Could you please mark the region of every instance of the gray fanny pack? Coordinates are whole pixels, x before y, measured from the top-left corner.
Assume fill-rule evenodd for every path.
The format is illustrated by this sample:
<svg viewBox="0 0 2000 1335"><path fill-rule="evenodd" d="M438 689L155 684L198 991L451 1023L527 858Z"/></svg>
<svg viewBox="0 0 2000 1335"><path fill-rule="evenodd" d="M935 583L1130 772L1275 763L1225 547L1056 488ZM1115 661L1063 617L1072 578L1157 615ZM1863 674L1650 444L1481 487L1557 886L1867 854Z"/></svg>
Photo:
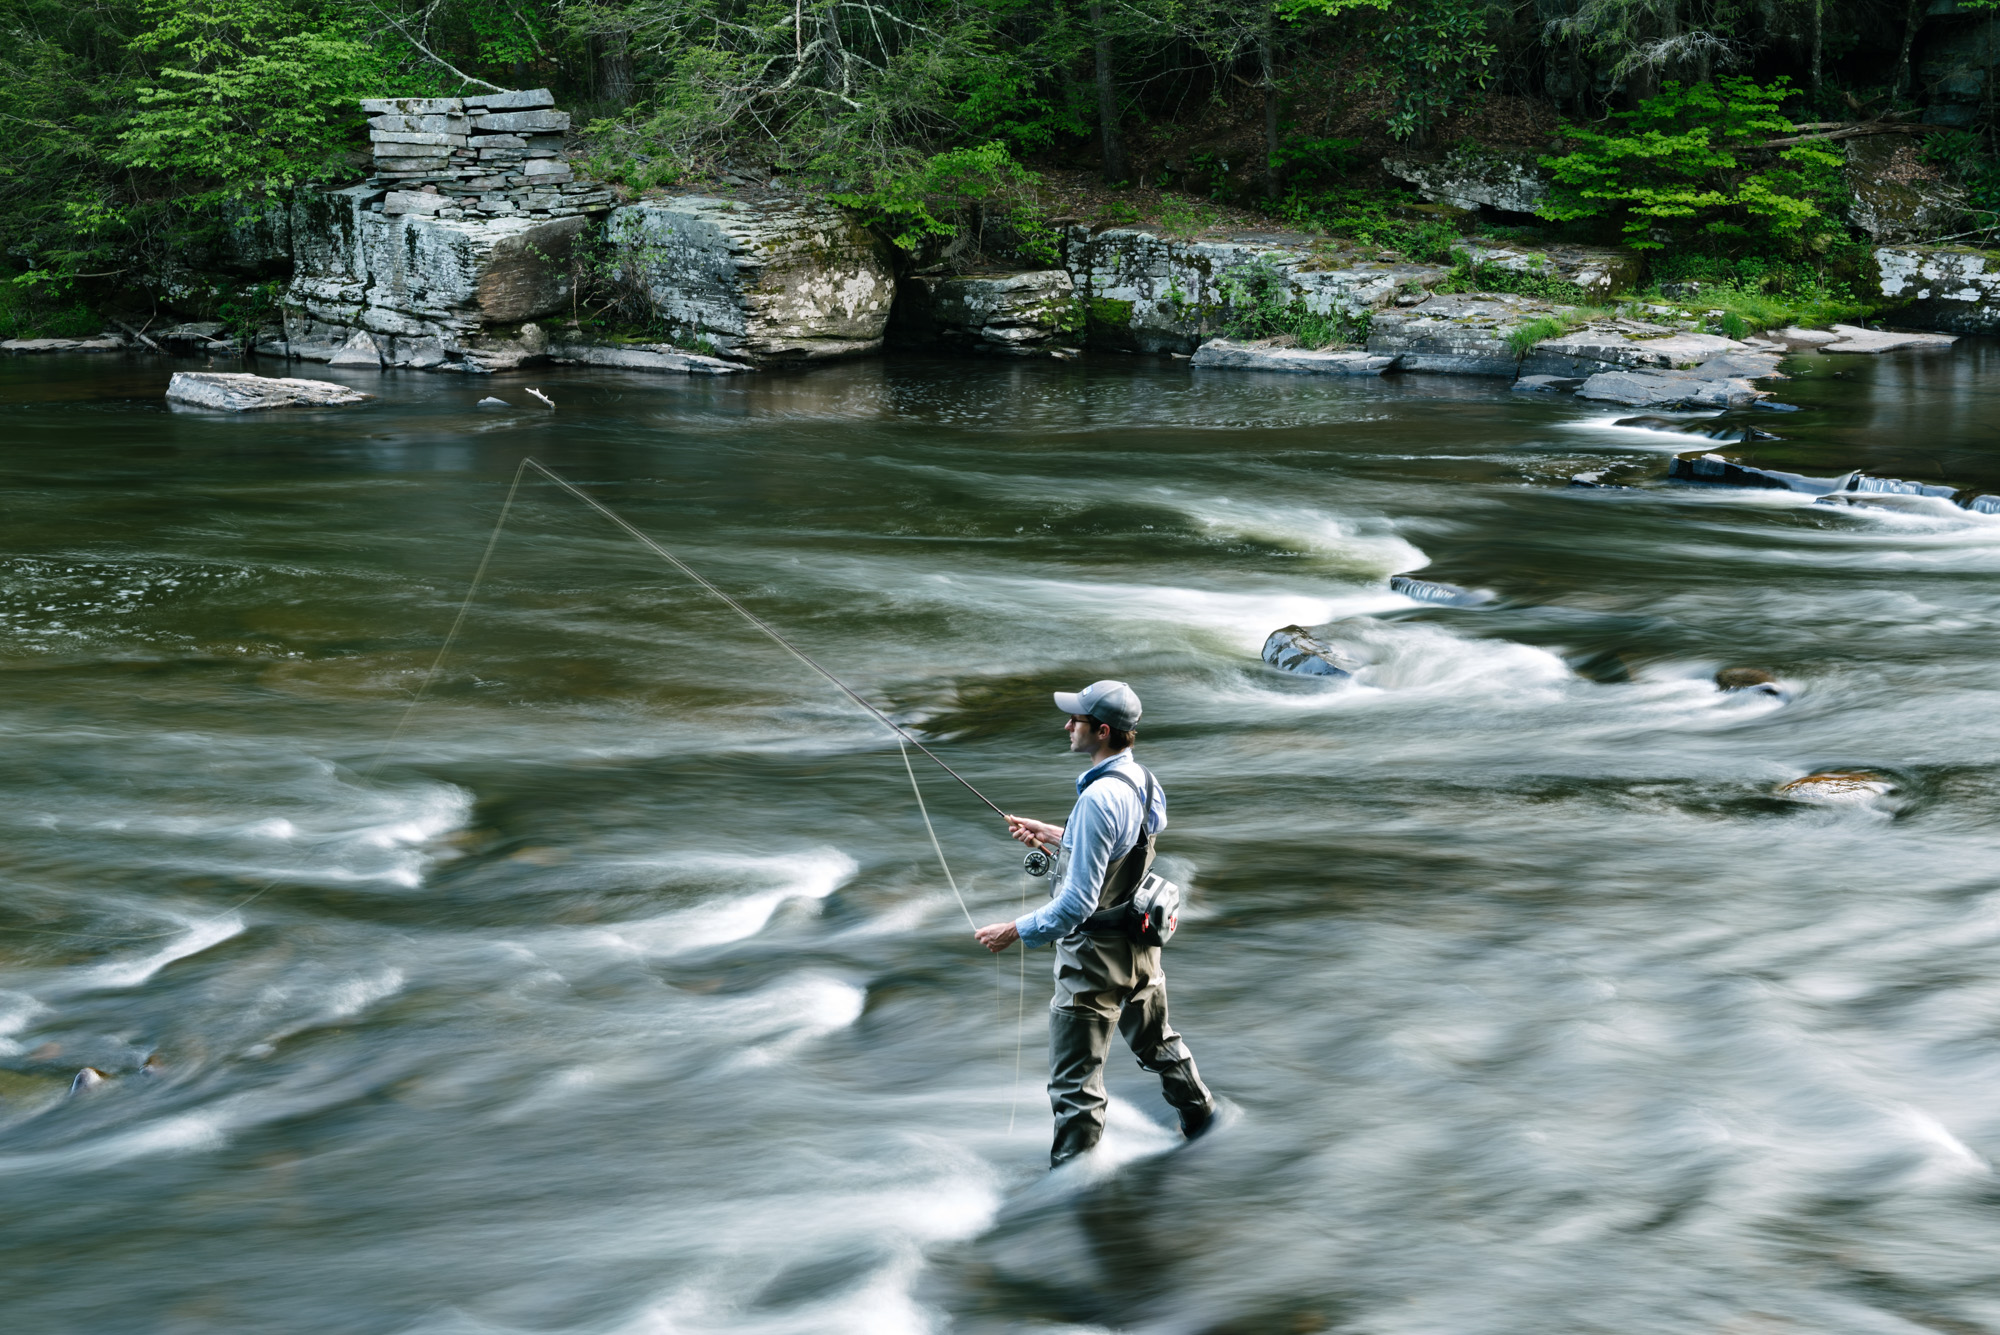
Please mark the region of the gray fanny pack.
<svg viewBox="0 0 2000 1335"><path fill-rule="evenodd" d="M1155 781L1148 771L1144 790L1126 773L1109 771L1091 782L1111 777L1129 785L1141 800L1140 836L1137 843L1107 866L1099 894L1099 908L1082 922L1080 930L1091 935L1120 935L1142 946L1165 946L1176 932L1183 898L1179 886L1152 872L1156 835L1148 830Z"/></svg>

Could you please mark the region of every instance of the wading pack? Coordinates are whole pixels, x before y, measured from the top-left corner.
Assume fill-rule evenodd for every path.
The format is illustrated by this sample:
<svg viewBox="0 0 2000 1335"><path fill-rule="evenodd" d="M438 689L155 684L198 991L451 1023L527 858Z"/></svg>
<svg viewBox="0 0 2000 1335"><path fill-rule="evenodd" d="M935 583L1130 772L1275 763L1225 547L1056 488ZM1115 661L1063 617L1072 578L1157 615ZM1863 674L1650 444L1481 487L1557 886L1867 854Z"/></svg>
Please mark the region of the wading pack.
<svg viewBox="0 0 2000 1335"><path fill-rule="evenodd" d="M1147 771L1144 791L1128 774L1110 770L1094 779L1115 778L1131 786L1141 799L1140 837L1130 850L1108 863L1099 895L1099 908L1085 920L1080 929L1088 934L1121 935L1142 946L1165 946L1177 929L1183 894L1176 884L1152 872L1156 835L1147 829L1155 786L1153 776Z"/></svg>

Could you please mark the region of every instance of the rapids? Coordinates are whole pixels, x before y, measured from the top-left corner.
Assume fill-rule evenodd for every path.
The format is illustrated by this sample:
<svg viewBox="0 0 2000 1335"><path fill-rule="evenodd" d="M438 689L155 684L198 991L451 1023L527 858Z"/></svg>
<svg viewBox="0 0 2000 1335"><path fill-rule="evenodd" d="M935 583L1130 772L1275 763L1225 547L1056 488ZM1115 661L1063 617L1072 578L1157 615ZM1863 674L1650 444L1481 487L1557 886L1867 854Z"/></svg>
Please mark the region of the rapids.
<svg viewBox="0 0 2000 1335"><path fill-rule="evenodd" d="M1194 374L1182 363L1097 356L1075 364L891 360L715 381L562 370L484 379L332 373L381 395L361 408L227 417L166 409L164 365L71 359L0 360L7 518L0 581L0 1314L18 1332L892 1335L928 1331L1204 1334L2000 1331L2000 872L2000 518L1826 508L1787 493L1565 486L1587 469L1630 481L1704 440L1613 423L1620 413L1475 380ZM1048 956L986 958L946 887L887 732L574 498L530 477L438 683L389 744L454 615L522 454L587 487L912 727L1008 810L1061 820L1074 775L1047 692L1116 675L1145 698L1141 752L1171 794L1163 851L1193 903L1168 959L1176 1021L1231 1112L1210 1139L1179 1149L1154 1086L1114 1045L1112 1130L1095 1162L1049 1176L1042 1071ZM1949 354L1794 358L1760 460L1818 477L1852 470L2000 489L2000 346L1966 340ZM993 922L1043 893L989 812L919 757L926 801L975 917ZM1350 682L1289 677L1257 659L1272 629L1337 621L1368 662ZM1818 806L1773 795L1788 779L1843 766L1888 775L1889 799ZM1487 607L1425 605L1388 590L1394 572L1496 593ZM1790 698L1718 693L1710 677L1730 665L1777 671ZM83 1065L112 1079L67 1098Z"/></svg>

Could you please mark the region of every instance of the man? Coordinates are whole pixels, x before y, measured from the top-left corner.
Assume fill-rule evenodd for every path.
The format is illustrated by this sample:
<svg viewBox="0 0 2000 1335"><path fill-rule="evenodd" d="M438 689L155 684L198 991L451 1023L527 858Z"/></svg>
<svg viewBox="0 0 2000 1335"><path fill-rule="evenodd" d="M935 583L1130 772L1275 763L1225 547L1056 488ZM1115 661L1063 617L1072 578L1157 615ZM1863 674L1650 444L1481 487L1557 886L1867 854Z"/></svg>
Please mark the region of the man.
<svg viewBox="0 0 2000 1335"><path fill-rule="evenodd" d="M1061 873L1052 901L1033 914L978 929L976 939L996 954L1018 940L1028 947L1054 942L1056 992L1051 1004L1050 1097L1056 1124L1050 1164L1056 1166L1094 1147L1102 1137L1107 1099L1103 1071L1114 1023L1143 1068L1160 1076L1164 1097L1179 1113L1182 1134L1191 1139L1205 1131L1214 1117L1214 1102L1181 1038L1170 1025L1160 947L1137 944L1118 929L1087 926L1092 913L1127 901L1153 862L1153 839L1166 823L1165 798L1155 778L1134 760L1131 749L1142 706L1127 684L1105 679L1077 693L1055 692L1056 707L1066 713L1070 751L1088 756L1091 765L1077 782L1078 798L1065 828L1009 815L1009 835L1028 846L1060 846Z"/></svg>

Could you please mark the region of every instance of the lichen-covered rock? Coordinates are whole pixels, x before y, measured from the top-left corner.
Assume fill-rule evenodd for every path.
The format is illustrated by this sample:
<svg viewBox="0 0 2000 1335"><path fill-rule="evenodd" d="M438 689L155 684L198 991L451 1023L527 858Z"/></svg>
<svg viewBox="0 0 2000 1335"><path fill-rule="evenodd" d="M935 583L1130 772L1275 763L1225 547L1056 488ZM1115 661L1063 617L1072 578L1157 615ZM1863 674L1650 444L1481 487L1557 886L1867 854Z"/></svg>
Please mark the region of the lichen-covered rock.
<svg viewBox="0 0 2000 1335"><path fill-rule="evenodd" d="M169 402L222 411L252 411L293 406L335 406L364 402L374 396L338 384L301 378L273 378L244 373L174 372L165 396Z"/></svg>
<svg viewBox="0 0 2000 1335"><path fill-rule="evenodd" d="M321 193L304 193L295 201L292 227L296 271L286 299L286 340L291 356L330 362L346 348L355 357L356 335L367 334L381 364L472 371L504 370L545 354L531 321L568 311L572 289L571 253L577 237L592 224L587 217L459 219L374 212L369 206L383 191L365 186Z"/></svg>
<svg viewBox="0 0 2000 1335"><path fill-rule="evenodd" d="M1534 213L1548 191L1551 179L1539 163L1540 151L1525 149L1495 149L1467 143L1455 148L1443 157L1392 156L1383 160L1382 167L1390 174L1413 184L1424 199L1466 210L1482 207L1515 213Z"/></svg>
<svg viewBox="0 0 2000 1335"><path fill-rule="evenodd" d="M896 337L901 342L935 344L966 351L1012 354L1033 354L1073 348L1081 342L1082 318L1071 275L1061 268L1003 273L952 275L913 275L899 283L895 312Z"/></svg>
<svg viewBox="0 0 2000 1335"><path fill-rule="evenodd" d="M1956 231L1968 205L1965 191L1947 182L1939 170L1924 163L1920 143L1903 135L1872 135L1849 139L1846 149L1845 180L1850 197L1848 211L1852 223L1879 244L1919 242Z"/></svg>
<svg viewBox="0 0 2000 1335"><path fill-rule="evenodd" d="M762 364L821 360L877 351L882 347L897 287L888 250L852 213L832 206L802 201L756 205L700 196L683 196L634 204L614 211L609 224L610 240L632 278L681 342L705 341L728 356Z"/></svg>
<svg viewBox="0 0 2000 1335"><path fill-rule="evenodd" d="M1626 249L1560 244L1531 249L1484 242L1469 242L1455 252L1476 266L1541 276L1578 287L1589 302L1606 302L1635 288L1644 270L1643 262L1636 253Z"/></svg>
<svg viewBox="0 0 2000 1335"><path fill-rule="evenodd" d="M1327 351L1278 346L1268 341L1240 342L1217 338L1203 343L1193 356L1190 365L1196 369L1230 369L1274 371L1296 373L1378 376L1395 365L1396 358L1358 350Z"/></svg>
<svg viewBox="0 0 2000 1335"><path fill-rule="evenodd" d="M1880 247L1874 252L1882 295L1910 303L1895 312L1898 323L1970 334L2000 332L2000 251L1985 251L1964 247L1908 247Z"/></svg>
<svg viewBox="0 0 2000 1335"><path fill-rule="evenodd" d="M1623 319L1594 323L1536 343L1521 360L1522 374L1589 377L1605 370L1690 370L1723 355L1758 355L1744 343L1718 336L1687 332L1636 320ZM1777 355L1767 353L1754 369L1757 376L1776 374ZM1751 374L1750 362L1732 374Z"/></svg>
<svg viewBox="0 0 2000 1335"><path fill-rule="evenodd" d="M1222 240L1182 240L1139 229L1117 228L1094 232L1081 226L1069 230L1064 259L1084 306L1088 345L1116 351L1192 354L1230 305L1226 286L1231 275L1260 270L1275 274L1283 289L1279 304L1299 303L1312 314L1357 316L1394 301L1399 294L1432 285L1448 271L1440 267L1369 260L1349 262L1314 253L1307 236Z"/></svg>
<svg viewBox="0 0 2000 1335"><path fill-rule="evenodd" d="M1552 302L1510 294L1436 294L1412 307L1378 312L1371 325L1366 349L1373 354L1396 357L1399 371L1514 377L1521 368L1521 356L1514 345L1521 332L1534 321L1550 317L1557 309Z"/></svg>
<svg viewBox="0 0 2000 1335"><path fill-rule="evenodd" d="M96 338L83 339L59 338L15 339L0 341L0 351L10 355L32 355L74 352L105 352L126 350L130 345L120 336L107 334Z"/></svg>

